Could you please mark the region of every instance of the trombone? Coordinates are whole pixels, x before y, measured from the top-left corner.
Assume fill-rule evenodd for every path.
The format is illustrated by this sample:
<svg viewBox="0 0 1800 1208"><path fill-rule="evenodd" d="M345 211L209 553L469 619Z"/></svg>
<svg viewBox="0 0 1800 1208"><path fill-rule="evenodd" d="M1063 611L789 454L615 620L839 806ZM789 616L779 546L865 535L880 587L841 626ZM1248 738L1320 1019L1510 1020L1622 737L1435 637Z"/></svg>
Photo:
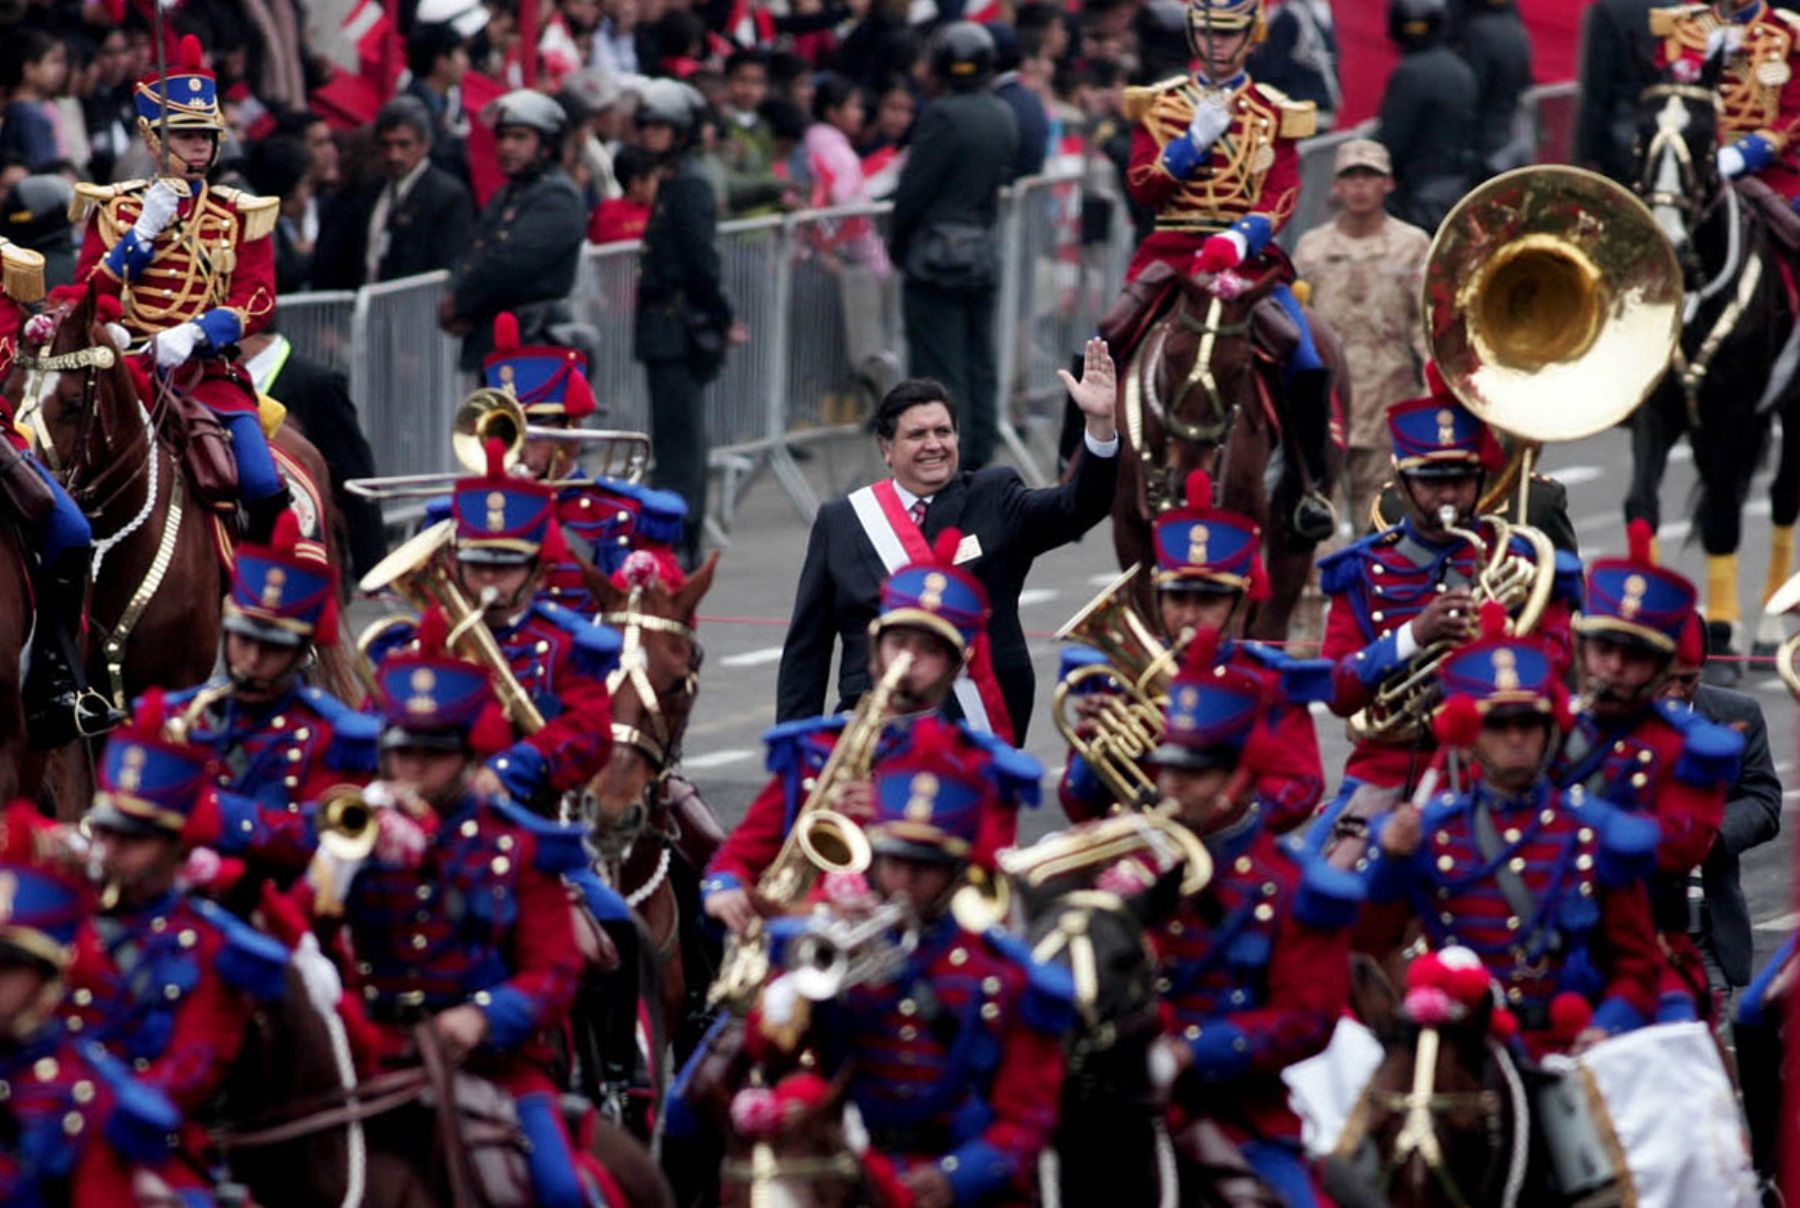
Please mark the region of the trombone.
<svg viewBox="0 0 1800 1208"><path fill-rule="evenodd" d="M525 477L521 462L526 442L540 440L591 446L597 474L634 483L641 482L649 462L650 442L646 433L620 430L552 428L529 424L523 408L509 392L484 387L469 394L459 406L453 419L451 443L455 459L464 470L346 480L344 486L351 494L370 499L428 498L442 495L464 476L486 474L486 447L488 440L499 439L505 448L503 462L510 475ZM584 478L564 478L547 481L548 486L567 486L590 481Z"/></svg>

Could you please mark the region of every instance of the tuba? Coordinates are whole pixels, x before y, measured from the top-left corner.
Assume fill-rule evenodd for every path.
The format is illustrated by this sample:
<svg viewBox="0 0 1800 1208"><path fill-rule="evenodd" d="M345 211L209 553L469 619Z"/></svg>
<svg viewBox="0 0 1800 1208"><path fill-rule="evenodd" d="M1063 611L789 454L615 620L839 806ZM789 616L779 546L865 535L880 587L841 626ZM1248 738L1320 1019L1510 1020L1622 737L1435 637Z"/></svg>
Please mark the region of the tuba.
<svg viewBox="0 0 1800 1208"><path fill-rule="evenodd" d="M1078 641L1103 653L1109 664L1079 668L1057 686L1053 695L1053 721L1065 741L1091 768L1119 804L1130 808L1149 807L1161 799L1141 760L1161 742L1164 727L1163 710L1176 652L1163 644L1130 604L1130 587L1141 566L1126 571L1055 633L1056 639ZM1080 688L1094 680L1109 680L1116 689L1099 698L1097 715L1082 719L1073 708ZM1083 720L1090 724L1091 736L1080 733Z"/></svg>
<svg viewBox="0 0 1800 1208"><path fill-rule="evenodd" d="M446 566L442 554L454 532L454 521L444 520L431 525L401 545L362 577L358 588L367 595L391 589L420 612L433 604L442 608L450 625L448 647L460 656L489 669L497 696L509 720L524 734L535 733L546 725L543 715L516 677L482 615L487 600L470 601ZM378 621L358 639L358 650L367 652L376 634L376 628L392 624L385 619Z"/></svg>
<svg viewBox="0 0 1800 1208"><path fill-rule="evenodd" d="M1497 600L1509 610L1511 634L1530 634L1547 604L1554 582L1554 549L1545 535L1526 524L1532 460L1541 444L1579 439L1619 423L1632 413L1662 378L1681 330L1684 283L1679 261L1648 208L1636 196L1593 171L1548 164L1506 173L1469 192L1445 218L1427 256L1421 297L1430 352L1447 386L1463 405L1513 443L1509 465L1478 504L1478 512L1503 508L1507 484L1518 482L1517 525L1490 514L1480 516L1496 534L1490 547L1476 531L1450 529L1477 549L1479 570L1471 586L1478 601ZM1435 643L1377 690L1371 705L1350 720L1351 738L1401 742L1417 738L1437 701L1435 673L1449 646ZM1531 545L1530 559L1512 554L1515 535Z"/></svg>

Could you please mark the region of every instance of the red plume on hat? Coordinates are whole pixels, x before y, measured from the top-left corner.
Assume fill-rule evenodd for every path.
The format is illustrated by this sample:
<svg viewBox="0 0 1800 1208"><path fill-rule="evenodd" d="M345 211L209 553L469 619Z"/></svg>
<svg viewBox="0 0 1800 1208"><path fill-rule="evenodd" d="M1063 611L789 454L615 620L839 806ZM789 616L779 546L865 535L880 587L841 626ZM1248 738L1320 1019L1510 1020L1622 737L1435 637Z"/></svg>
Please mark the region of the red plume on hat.
<svg viewBox="0 0 1800 1208"><path fill-rule="evenodd" d="M941 531L931 545L932 561L944 567L951 567L954 563L955 557L963 539L962 531L952 526Z"/></svg>
<svg viewBox="0 0 1800 1208"><path fill-rule="evenodd" d="M491 437L486 440L484 447L486 466L486 476L491 479L504 479L508 477L506 462L506 444L497 437Z"/></svg>
<svg viewBox="0 0 1800 1208"><path fill-rule="evenodd" d="M130 726L139 736L161 740L166 740L165 726L168 719L168 709L165 691L160 687L152 687L141 696L134 710Z"/></svg>
<svg viewBox="0 0 1800 1208"><path fill-rule="evenodd" d="M1698 666L1705 660L1707 646L1704 623L1697 609L1691 610L1684 624L1678 641L1676 657L1677 661L1688 666Z"/></svg>
<svg viewBox="0 0 1800 1208"><path fill-rule="evenodd" d="M1484 640L1493 640L1507 636L1508 613L1506 607L1499 600L1489 599L1479 607L1479 637Z"/></svg>
<svg viewBox="0 0 1800 1208"><path fill-rule="evenodd" d="M204 50L198 35L188 34L182 37L179 44L179 58L180 68L189 72L204 72L206 68Z"/></svg>
<svg viewBox="0 0 1800 1208"><path fill-rule="evenodd" d="M1465 695L1455 695L1445 701L1433 719L1433 731L1440 745L1447 749L1467 749L1473 746L1482 724L1479 708L1473 698Z"/></svg>
<svg viewBox="0 0 1800 1208"><path fill-rule="evenodd" d="M1627 527L1628 549L1627 556L1630 561L1647 566L1655 566L1654 543L1655 533L1648 521L1640 517L1631 520Z"/></svg>
<svg viewBox="0 0 1800 1208"><path fill-rule="evenodd" d="M520 347L519 325L515 314L509 311L504 311L495 316L493 327L494 352L512 352Z"/></svg>
<svg viewBox="0 0 1800 1208"><path fill-rule="evenodd" d="M433 605L424 610L417 622L415 636L419 652L428 655L446 655L449 626L447 616L439 606Z"/></svg>
<svg viewBox="0 0 1800 1208"><path fill-rule="evenodd" d="M1186 674L1199 675L1211 670L1216 661L1220 638L1218 630L1208 627L1195 630L1183 654L1183 669Z"/></svg>
<svg viewBox="0 0 1800 1208"><path fill-rule="evenodd" d="M1190 509L1203 512L1213 509L1213 489L1211 477L1204 469L1196 469L1188 475L1185 484L1187 505Z"/></svg>

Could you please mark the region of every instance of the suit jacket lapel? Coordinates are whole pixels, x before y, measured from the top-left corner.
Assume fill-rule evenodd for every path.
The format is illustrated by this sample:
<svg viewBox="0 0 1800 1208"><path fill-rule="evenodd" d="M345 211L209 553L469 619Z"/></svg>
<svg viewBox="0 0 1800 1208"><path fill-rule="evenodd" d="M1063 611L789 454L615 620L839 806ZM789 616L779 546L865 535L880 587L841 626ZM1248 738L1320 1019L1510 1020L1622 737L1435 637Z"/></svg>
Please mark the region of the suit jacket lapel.
<svg viewBox="0 0 1800 1208"><path fill-rule="evenodd" d="M961 519L967 498L967 471L959 474L936 495L928 506L923 527L928 542L935 542L938 535L946 528L953 527L962 528Z"/></svg>

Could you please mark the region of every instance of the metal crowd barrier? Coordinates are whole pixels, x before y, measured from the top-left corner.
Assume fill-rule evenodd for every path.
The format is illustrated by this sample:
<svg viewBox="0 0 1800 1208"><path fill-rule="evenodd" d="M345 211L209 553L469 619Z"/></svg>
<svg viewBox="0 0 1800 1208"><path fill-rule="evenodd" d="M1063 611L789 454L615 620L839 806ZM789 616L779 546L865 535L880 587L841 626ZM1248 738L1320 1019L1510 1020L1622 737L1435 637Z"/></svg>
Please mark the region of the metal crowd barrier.
<svg viewBox="0 0 1800 1208"><path fill-rule="evenodd" d="M718 227L724 282L750 340L730 353L723 373L707 392L707 424L712 466L719 479L712 525L727 530L744 492L766 469L807 519L818 508L817 494L794 460L793 445L865 425L874 403L907 363L900 320L899 273L888 262L883 241L890 207L884 203L729 222ZM1060 421L1062 392L1055 370L1068 364L1117 294L1131 250L1130 222L1115 194L1088 172L1105 172L1090 158L1016 183L1002 194L995 353L1001 390L1001 436L1029 482L1048 480L1025 433ZM440 272L343 293L299 294L279 298L278 323L301 353L347 372L380 474L423 473L451 468L449 419L471 381L457 370L459 343L436 324L448 274ZM638 245L625 243L585 249L570 305L599 337L591 377L609 426L652 430L644 374L631 353ZM1301 147L1301 206L1282 234L1284 246L1328 216L1331 170L1337 146L1367 126L1307 140ZM1566 158L1577 100L1575 84L1532 88L1524 100L1539 162ZM1104 223L1083 223L1083 200L1111 197Z"/></svg>

